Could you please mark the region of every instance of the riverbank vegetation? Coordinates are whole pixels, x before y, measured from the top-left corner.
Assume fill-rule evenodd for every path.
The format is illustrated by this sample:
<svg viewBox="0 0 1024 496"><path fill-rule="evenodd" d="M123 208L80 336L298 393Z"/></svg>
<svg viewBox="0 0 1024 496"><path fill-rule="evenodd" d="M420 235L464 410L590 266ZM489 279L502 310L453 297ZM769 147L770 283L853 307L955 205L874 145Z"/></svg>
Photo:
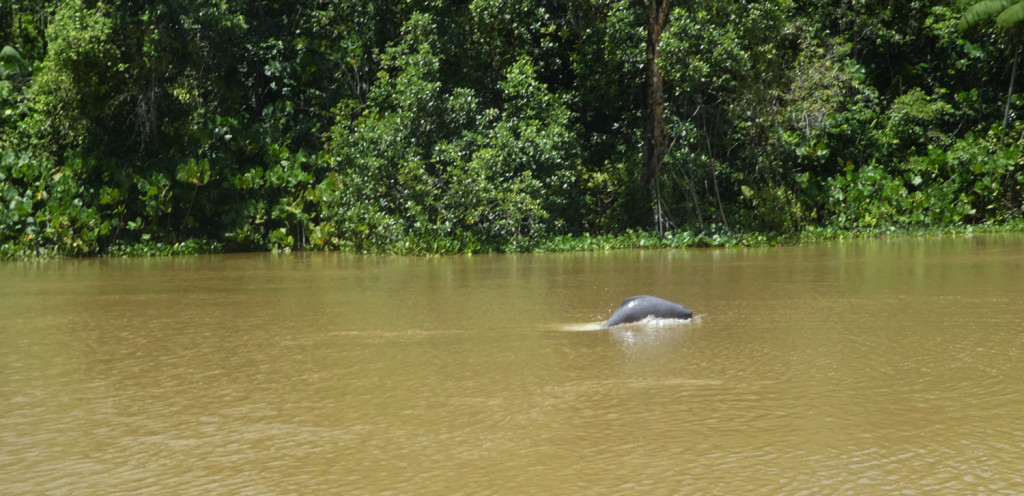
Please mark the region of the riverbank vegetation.
<svg viewBox="0 0 1024 496"><path fill-rule="evenodd" d="M0 11L0 257L187 253L229 250L345 250L363 252L428 253L762 244L862 233L955 231L980 226L1020 226L1024 181L1024 126L1018 76L1024 3L1009 1L770 0L766 1L478 0L447 2L182 0L171 2L16 0Z"/></svg>

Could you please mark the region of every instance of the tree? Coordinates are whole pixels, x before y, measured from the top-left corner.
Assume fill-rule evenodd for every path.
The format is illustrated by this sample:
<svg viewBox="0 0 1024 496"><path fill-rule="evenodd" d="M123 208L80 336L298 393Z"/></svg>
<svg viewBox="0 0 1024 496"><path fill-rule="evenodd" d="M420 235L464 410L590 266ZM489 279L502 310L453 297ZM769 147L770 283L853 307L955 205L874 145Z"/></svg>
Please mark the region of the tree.
<svg viewBox="0 0 1024 496"><path fill-rule="evenodd" d="M977 24L986 19L996 16L996 25L1009 35L1013 55L1011 65L1009 86L1004 111L1003 128L1005 129L1009 121L1010 106L1012 101L1017 67L1020 57L1020 38L1019 27L1024 19L1024 1L992 0L984 0L971 6L965 11L961 20L960 27L963 30Z"/></svg>
<svg viewBox="0 0 1024 496"><path fill-rule="evenodd" d="M643 143L643 165L641 171L641 181L650 186L656 197L655 222L660 233L663 229L664 220L661 213L662 207L657 184L660 170L668 149L667 134L664 120L665 104L663 77L658 65L660 50L661 35L667 23L669 7L668 0L647 0L644 6L646 10L646 65L645 100L645 127Z"/></svg>

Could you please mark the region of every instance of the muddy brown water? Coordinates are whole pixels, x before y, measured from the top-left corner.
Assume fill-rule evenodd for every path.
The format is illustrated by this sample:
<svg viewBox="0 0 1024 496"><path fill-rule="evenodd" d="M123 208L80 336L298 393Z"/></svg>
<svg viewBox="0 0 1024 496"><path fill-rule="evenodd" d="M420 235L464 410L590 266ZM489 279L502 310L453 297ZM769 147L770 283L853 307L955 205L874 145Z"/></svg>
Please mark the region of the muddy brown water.
<svg viewBox="0 0 1024 496"><path fill-rule="evenodd" d="M970 237L858 241L782 248L423 258L367 257L334 254L234 255L152 259L0 263L0 494L772 494L1018 494L1024 486L1024 235L978 235ZM686 304L701 316L695 322L595 330L623 298L651 293Z"/></svg>

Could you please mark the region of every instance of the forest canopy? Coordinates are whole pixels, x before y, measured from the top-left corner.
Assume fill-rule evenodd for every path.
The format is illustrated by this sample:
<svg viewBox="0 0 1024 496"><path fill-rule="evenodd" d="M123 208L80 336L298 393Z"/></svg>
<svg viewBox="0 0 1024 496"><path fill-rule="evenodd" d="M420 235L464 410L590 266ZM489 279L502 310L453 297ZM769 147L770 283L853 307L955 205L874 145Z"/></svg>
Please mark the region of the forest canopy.
<svg viewBox="0 0 1024 496"><path fill-rule="evenodd" d="M121 254L143 247L177 246L184 250L338 249L362 252L433 253L534 250L554 238L635 233L792 233L821 228L844 230L988 224L1016 220L1022 215L1024 124L1018 92L1024 1L767 0L763 1L570 0L354 1L177 0L162 2L67 0L10 0L0 10L0 257ZM652 111L661 119L661 154L648 152ZM652 47L653 13L664 12ZM653 98L652 73L658 76L658 102Z"/></svg>

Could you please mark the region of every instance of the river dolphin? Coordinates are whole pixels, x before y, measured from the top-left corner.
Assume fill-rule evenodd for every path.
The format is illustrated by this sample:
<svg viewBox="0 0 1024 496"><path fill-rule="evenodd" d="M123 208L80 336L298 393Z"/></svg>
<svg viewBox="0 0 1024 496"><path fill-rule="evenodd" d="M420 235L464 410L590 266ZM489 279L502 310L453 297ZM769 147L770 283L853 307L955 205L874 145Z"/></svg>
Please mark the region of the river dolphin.
<svg viewBox="0 0 1024 496"><path fill-rule="evenodd" d="M693 318L693 311L677 303L651 296L635 296L624 300L620 306L602 327L608 328L616 325L637 322L649 317L657 318L688 319Z"/></svg>

